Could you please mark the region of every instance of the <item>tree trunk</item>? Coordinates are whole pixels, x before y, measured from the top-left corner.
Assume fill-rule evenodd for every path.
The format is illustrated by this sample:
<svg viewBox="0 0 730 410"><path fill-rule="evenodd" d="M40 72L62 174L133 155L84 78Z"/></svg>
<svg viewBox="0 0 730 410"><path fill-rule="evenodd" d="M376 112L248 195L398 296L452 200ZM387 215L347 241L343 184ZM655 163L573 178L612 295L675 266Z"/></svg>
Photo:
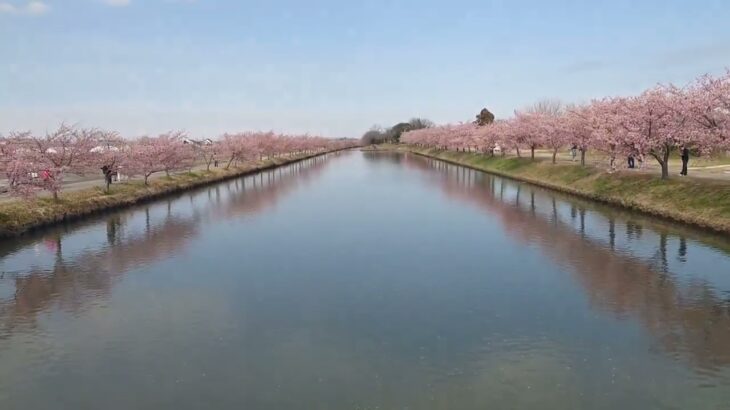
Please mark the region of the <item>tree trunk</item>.
<svg viewBox="0 0 730 410"><path fill-rule="evenodd" d="M656 152L651 152L651 154L659 163L661 167L662 174L661 179L665 180L669 179L669 169L668 164L671 151L671 147L665 145L663 151L661 154Z"/></svg>
<svg viewBox="0 0 730 410"><path fill-rule="evenodd" d="M668 161L656 154L651 153L653 154L651 155L656 159L660 166L661 170L661 179L665 180L669 178Z"/></svg>
<svg viewBox="0 0 730 410"><path fill-rule="evenodd" d="M521 158L521 153L519 147L518 148L517 146L516 151L518 158Z"/></svg>
<svg viewBox="0 0 730 410"><path fill-rule="evenodd" d="M553 151L552 156L552 163L555 164L556 164L556 157L558 149L556 147Z"/></svg>
<svg viewBox="0 0 730 410"><path fill-rule="evenodd" d="M584 167L585 167L586 163L586 151L585 149L581 149L581 166Z"/></svg>
<svg viewBox="0 0 730 410"><path fill-rule="evenodd" d="M531 160L534 160L535 158L535 147L533 146L530 147L531 151Z"/></svg>

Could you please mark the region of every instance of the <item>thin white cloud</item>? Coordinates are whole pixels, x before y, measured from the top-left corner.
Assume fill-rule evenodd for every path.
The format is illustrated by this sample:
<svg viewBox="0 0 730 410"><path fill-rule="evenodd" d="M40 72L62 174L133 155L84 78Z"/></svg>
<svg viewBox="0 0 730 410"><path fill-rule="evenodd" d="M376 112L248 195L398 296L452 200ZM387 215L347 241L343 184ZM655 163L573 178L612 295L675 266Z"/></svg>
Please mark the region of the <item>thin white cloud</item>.
<svg viewBox="0 0 730 410"><path fill-rule="evenodd" d="M31 15L40 15L45 14L50 11L51 7L46 2L39 0L26 0L24 4L18 4L18 2L6 1L0 0L0 14ZM126 7L132 5L132 0L96 0L99 2L110 7ZM168 3L194 3L198 0L163 0Z"/></svg>
<svg viewBox="0 0 730 410"><path fill-rule="evenodd" d="M712 43L698 44L680 48L670 49L666 51L657 53L652 59L652 63L658 66L663 67L669 65L690 65L702 61L710 61L725 62L730 56L730 47L727 43L714 42Z"/></svg>
<svg viewBox="0 0 730 410"><path fill-rule="evenodd" d="M50 10L50 6L45 3L41 1L32 1L27 4L25 9L27 13L35 15L44 14Z"/></svg>
<svg viewBox="0 0 730 410"><path fill-rule="evenodd" d="M7 3L0 3L0 13L13 13L17 11L16 7L14 5Z"/></svg>
<svg viewBox="0 0 730 410"><path fill-rule="evenodd" d="M6 2L0 2L0 14L37 15L45 14L50 10L50 6L44 2L35 0L37 1L29 1L22 5L16 5L12 3Z"/></svg>
<svg viewBox="0 0 730 410"><path fill-rule="evenodd" d="M102 0L103 3L109 6L114 7L123 7L128 6L131 4L131 0Z"/></svg>

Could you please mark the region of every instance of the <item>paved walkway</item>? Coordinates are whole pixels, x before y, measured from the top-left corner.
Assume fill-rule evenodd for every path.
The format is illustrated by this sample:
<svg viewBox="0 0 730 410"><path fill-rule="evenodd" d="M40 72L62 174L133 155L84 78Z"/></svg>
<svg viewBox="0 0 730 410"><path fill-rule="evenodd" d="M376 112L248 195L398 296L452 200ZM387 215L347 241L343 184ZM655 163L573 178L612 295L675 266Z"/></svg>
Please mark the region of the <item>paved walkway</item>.
<svg viewBox="0 0 730 410"><path fill-rule="evenodd" d="M91 174L82 176L71 174L67 174L64 179L62 186L62 192L71 192L89 189L96 187L105 187L105 181L100 171L98 175L91 176ZM12 201L18 199L7 193L0 194L0 203ZM158 172L149 177L152 180L166 176L165 172ZM206 165L198 165L193 168L193 171L201 171L206 169ZM40 196L50 196L48 192L43 191L38 194ZM0 181L0 186L7 187L6 180Z"/></svg>

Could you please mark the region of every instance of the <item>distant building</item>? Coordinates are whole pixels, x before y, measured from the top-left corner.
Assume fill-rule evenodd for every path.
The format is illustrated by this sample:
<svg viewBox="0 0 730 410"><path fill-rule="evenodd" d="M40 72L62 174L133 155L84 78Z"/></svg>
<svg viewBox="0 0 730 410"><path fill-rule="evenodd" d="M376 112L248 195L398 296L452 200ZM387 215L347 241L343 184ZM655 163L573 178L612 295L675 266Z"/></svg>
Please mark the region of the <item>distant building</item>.
<svg viewBox="0 0 730 410"><path fill-rule="evenodd" d="M183 141L184 145L185 144L200 146L206 146L213 145L213 141L210 139L199 140L195 140L188 138L184 138Z"/></svg>
<svg viewBox="0 0 730 410"><path fill-rule="evenodd" d="M113 152L117 152L121 149L115 146L101 146L101 145L93 148L88 152L95 153Z"/></svg>

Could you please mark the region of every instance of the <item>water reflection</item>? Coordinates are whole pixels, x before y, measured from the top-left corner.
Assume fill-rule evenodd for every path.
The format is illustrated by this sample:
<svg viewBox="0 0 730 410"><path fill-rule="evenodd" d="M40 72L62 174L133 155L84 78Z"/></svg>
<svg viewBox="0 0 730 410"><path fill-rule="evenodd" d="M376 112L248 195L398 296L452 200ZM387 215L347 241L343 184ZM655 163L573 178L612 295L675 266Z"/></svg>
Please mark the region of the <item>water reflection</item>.
<svg viewBox="0 0 730 410"><path fill-rule="evenodd" d="M451 198L466 201L492 215L496 215L510 235L524 244L537 247L554 261L572 272L583 287L594 308L612 313L617 317L638 321L656 340L658 346L673 357L690 361L699 372L712 374L730 365L730 288L711 279L692 277L683 281L690 273L689 263L707 266L702 254L688 254L688 242L694 242L698 250L703 246L726 246L720 238L707 245L681 233L670 234L669 227L653 221L654 235L646 235L643 219L634 215L629 219L612 209L565 197L534 187L443 162L410 156L402 162L409 168L422 170L425 178ZM717 272L720 279L727 279L728 272L721 269ZM392 156L384 156L380 160L402 161ZM619 246L619 235L626 237Z"/></svg>
<svg viewBox="0 0 730 410"><path fill-rule="evenodd" d="M76 243L81 235L98 239L95 231L87 232L85 228L97 226L97 219L53 229L41 234L27 236L15 241L0 241L0 259L2 266L0 285L6 290L0 294L0 339L9 337L20 331L37 329L37 317L40 313L55 309L77 314L108 297L117 278L138 267L179 255L192 240L199 235L206 224L217 220L243 216L251 216L269 209L294 189L303 188L321 173L330 162L325 155L181 195L174 198L106 216L104 238L106 245L85 237L89 244L82 249L66 251L65 242ZM36 248L40 242L44 244L40 259Z"/></svg>
<svg viewBox="0 0 730 410"><path fill-rule="evenodd" d="M418 157L352 153L229 182L164 201L0 245L5 278L0 280L0 333L0 408L47 409L59 402L70 408L410 408L427 409L464 408L720 408L730 400L730 367L723 343L727 342L727 268L730 264L723 240L464 169Z"/></svg>
<svg viewBox="0 0 730 410"><path fill-rule="evenodd" d="M237 179L222 187L217 185L215 189L208 190L208 198L215 198L215 203L220 205L214 212L216 218L224 219L243 214L251 214L263 211L273 206L285 195L296 189L307 185L320 175L332 158L339 154L332 154L328 157L317 157L304 161L246 178ZM221 201L220 189L226 189L233 194L225 201Z"/></svg>

